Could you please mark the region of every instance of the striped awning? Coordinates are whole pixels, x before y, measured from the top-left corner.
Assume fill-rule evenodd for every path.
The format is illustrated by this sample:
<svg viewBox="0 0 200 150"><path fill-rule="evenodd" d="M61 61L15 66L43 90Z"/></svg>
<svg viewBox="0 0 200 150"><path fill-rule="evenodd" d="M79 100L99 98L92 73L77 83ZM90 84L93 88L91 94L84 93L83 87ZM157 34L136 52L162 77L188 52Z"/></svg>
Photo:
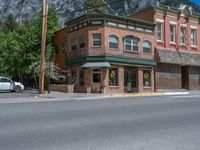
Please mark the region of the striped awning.
<svg viewBox="0 0 200 150"><path fill-rule="evenodd" d="M96 69L110 69L111 67L110 63L108 62L88 62L84 64L81 68L85 69L89 68Z"/></svg>

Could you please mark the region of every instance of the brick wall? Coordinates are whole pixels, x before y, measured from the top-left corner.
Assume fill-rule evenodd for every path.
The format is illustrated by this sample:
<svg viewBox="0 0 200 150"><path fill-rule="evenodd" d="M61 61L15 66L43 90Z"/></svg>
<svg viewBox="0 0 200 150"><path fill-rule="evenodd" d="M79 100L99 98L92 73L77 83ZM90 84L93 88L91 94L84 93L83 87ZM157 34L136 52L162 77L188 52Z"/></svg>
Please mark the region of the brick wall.
<svg viewBox="0 0 200 150"><path fill-rule="evenodd" d="M163 41L160 41L156 43L156 48L163 48L176 51L177 49L181 52L186 52L194 54L199 54L200 52L200 44L199 39L200 33L199 28L200 30L200 25L196 22L191 21L189 20L184 16L180 16L180 18L179 19L178 14L174 14L178 16L176 17L168 16L165 16L161 14L155 14L154 17L154 22L156 23L161 21L158 20L162 20L163 26ZM191 44L191 29L192 27L196 27L197 29L197 45L196 47L192 47ZM174 43L170 43L170 24L176 26L176 42ZM186 28L186 44L184 45L181 44L181 26L187 27ZM157 38L157 31L155 27L155 41Z"/></svg>
<svg viewBox="0 0 200 150"><path fill-rule="evenodd" d="M63 42L67 42L67 30L65 27L64 29L59 31L54 34L54 39L56 47L56 59L55 57L56 66L57 66L62 69L64 70L68 67L65 65L65 56L66 58L65 54L62 54L61 51L61 46Z"/></svg>
<svg viewBox="0 0 200 150"><path fill-rule="evenodd" d="M63 85L58 85L52 84L51 86L50 84L50 89L51 91L55 91L67 93L74 93L74 86L72 85L65 85L67 84Z"/></svg>
<svg viewBox="0 0 200 150"><path fill-rule="evenodd" d="M200 67L190 67L189 83L189 89L192 90L200 90Z"/></svg>
<svg viewBox="0 0 200 150"><path fill-rule="evenodd" d="M154 9L153 8L149 8L147 9L146 9L137 13L133 15L130 15L129 17L138 19L143 20L149 21L152 22L154 21L153 15L154 17Z"/></svg>
<svg viewBox="0 0 200 150"><path fill-rule="evenodd" d="M181 89L182 87L181 71L181 67L178 65L166 64L162 64L158 63L156 69L156 79L155 77L156 81L155 80L156 84L156 89L169 89L167 90L176 89Z"/></svg>
<svg viewBox="0 0 200 150"><path fill-rule="evenodd" d="M104 39L106 51L107 52L113 55L119 55L128 57L132 57L146 59L154 59L154 41L154 36L153 34L149 34L135 31L124 29L123 29L112 27L107 26L106 28L105 26L105 39ZM129 35L140 39L139 46L139 52L137 53L132 52L128 52L124 51L124 38ZM110 35L114 35L118 37L119 41L119 48L117 49L110 49L109 46L109 42L108 40ZM143 53L143 43L146 39L147 40L152 43L152 49L151 53L147 54Z"/></svg>

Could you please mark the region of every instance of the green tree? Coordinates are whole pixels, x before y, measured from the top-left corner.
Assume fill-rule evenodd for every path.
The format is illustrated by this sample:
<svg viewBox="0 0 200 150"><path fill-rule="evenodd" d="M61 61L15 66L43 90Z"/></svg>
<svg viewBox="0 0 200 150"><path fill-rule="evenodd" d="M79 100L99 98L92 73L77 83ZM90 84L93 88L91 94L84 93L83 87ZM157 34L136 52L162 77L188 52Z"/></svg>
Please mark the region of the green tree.
<svg viewBox="0 0 200 150"><path fill-rule="evenodd" d="M41 50L42 28L42 16L40 12L35 18L33 18L31 22L26 22L22 24L12 31L5 31L0 33L0 75L5 74L11 77L15 77L19 75L24 75L33 76L33 71L35 71L29 67L36 62L39 62L41 58ZM46 43L47 47L46 52L46 56L49 57L54 51L55 47L53 43L52 38L54 34L54 32L58 30L58 17L53 9L50 9L49 11L47 27L47 41Z"/></svg>
<svg viewBox="0 0 200 150"><path fill-rule="evenodd" d="M88 13L95 9L96 9L102 12L106 13L108 11L107 2L106 4L105 0L85 0L83 8L84 8L86 14L87 13Z"/></svg>
<svg viewBox="0 0 200 150"><path fill-rule="evenodd" d="M16 29L17 25L17 24L13 15L11 14L9 15L8 16L6 20L3 24L2 31L5 32L12 32Z"/></svg>

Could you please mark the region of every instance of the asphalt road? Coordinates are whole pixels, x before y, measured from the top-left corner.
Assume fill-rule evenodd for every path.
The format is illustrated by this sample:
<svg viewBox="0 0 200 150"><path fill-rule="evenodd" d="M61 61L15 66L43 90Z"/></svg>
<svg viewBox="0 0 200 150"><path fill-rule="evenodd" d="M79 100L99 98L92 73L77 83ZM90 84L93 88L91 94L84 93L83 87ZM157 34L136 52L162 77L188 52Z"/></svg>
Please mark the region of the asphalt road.
<svg viewBox="0 0 200 150"><path fill-rule="evenodd" d="M45 102L21 103L0 104L0 150L196 150L200 149L200 96L196 95L187 95L185 96L151 97L132 98L95 100L69 101Z"/></svg>

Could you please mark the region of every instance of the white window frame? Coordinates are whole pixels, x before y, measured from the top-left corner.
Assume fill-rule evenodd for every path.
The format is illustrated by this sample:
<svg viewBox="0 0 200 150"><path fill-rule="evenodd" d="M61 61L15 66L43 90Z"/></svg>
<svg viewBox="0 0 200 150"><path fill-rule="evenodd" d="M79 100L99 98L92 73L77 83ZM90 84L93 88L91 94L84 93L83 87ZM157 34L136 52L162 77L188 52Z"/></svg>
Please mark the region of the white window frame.
<svg viewBox="0 0 200 150"><path fill-rule="evenodd" d="M169 35L170 40L170 43L175 44L176 44L176 25L174 24L170 24L169 28L169 32L170 36ZM173 34L171 31L171 27L173 27ZM173 35L173 41L171 38Z"/></svg>
<svg viewBox="0 0 200 150"><path fill-rule="evenodd" d="M66 42L62 42L61 47L61 53L62 55L66 53L67 49L67 43Z"/></svg>
<svg viewBox="0 0 200 150"><path fill-rule="evenodd" d="M78 43L77 39L71 39L71 50L74 51L78 49ZM76 46L76 49L73 49L73 46Z"/></svg>
<svg viewBox="0 0 200 150"><path fill-rule="evenodd" d="M140 42L140 41L137 37L131 36L126 36L124 39L124 51L131 52L139 52L140 48L139 46ZM126 41L126 38L131 38L131 43L127 43ZM129 50L126 49L126 45L132 46L131 47L131 49ZM139 48L137 49L139 50L134 50L133 48L134 46ZM135 40L137 40L138 43L136 45L134 41Z"/></svg>
<svg viewBox="0 0 200 150"><path fill-rule="evenodd" d="M101 33L96 33L92 34L92 43L93 47L101 47L102 43L102 40ZM100 45L94 45L94 41L100 42ZM97 39L94 39L94 36L98 36L97 35L101 38Z"/></svg>
<svg viewBox="0 0 200 150"><path fill-rule="evenodd" d="M193 28L191 28L191 45L193 47L197 47L197 29ZM192 31L195 31L194 34L195 35L192 35L193 33ZM192 39L192 37L193 37L193 38Z"/></svg>
<svg viewBox="0 0 200 150"><path fill-rule="evenodd" d="M85 48L85 41L84 37L80 37L79 40L79 47L80 49ZM81 47L81 44L84 44L84 47Z"/></svg>
<svg viewBox="0 0 200 150"><path fill-rule="evenodd" d="M110 35L108 40L109 48L112 49L118 49L119 47L119 41L118 37L114 35ZM110 47L110 43L114 43L118 45L117 46L116 48ZM113 42L109 39L111 38L115 38L116 40L116 42Z"/></svg>
<svg viewBox="0 0 200 150"><path fill-rule="evenodd" d="M146 40L143 42L143 53L147 54L151 54L152 52L152 43L150 41ZM151 50L148 52L144 52L144 48L149 48ZM146 47L145 44L146 43L150 44L149 45L149 47Z"/></svg>
<svg viewBox="0 0 200 150"><path fill-rule="evenodd" d="M186 37L186 27L182 26L180 28L181 33L180 31L180 35L181 45L186 45L187 38ZM182 30L183 29L185 30ZM184 32L183 33L183 31L184 31Z"/></svg>
<svg viewBox="0 0 200 150"><path fill-rule="evenodd" d="M158 43L159 42L163 42L163 24L165 23L161 22L157 22L157 28L156 26L157 33L156 31L157 36L156 34L157 38ZM161 29L162 30L158 31L158 23L160 25ZM158 34L160 33L160 39L158 35Z"/></svg>

